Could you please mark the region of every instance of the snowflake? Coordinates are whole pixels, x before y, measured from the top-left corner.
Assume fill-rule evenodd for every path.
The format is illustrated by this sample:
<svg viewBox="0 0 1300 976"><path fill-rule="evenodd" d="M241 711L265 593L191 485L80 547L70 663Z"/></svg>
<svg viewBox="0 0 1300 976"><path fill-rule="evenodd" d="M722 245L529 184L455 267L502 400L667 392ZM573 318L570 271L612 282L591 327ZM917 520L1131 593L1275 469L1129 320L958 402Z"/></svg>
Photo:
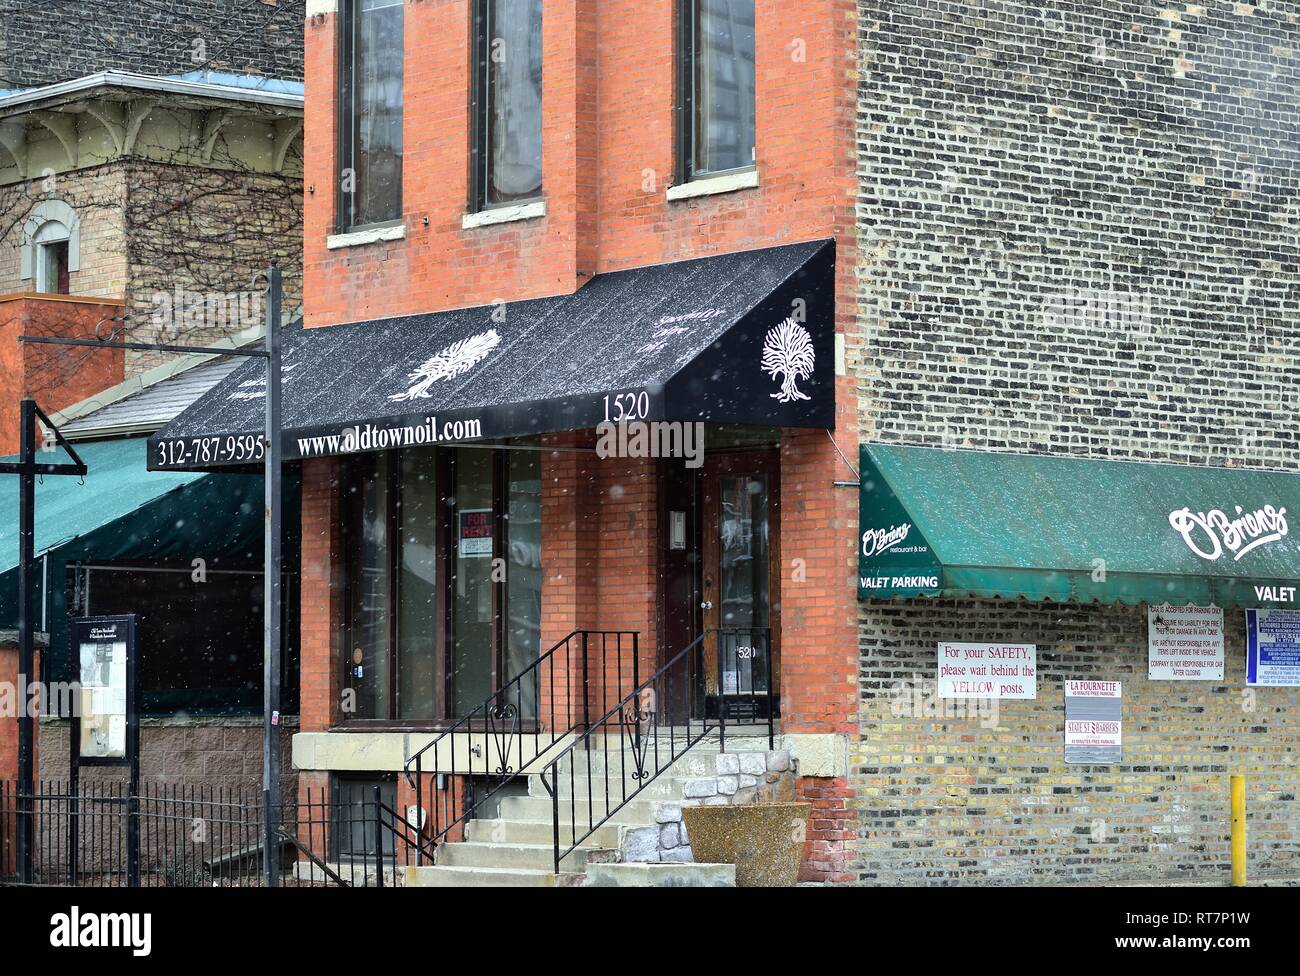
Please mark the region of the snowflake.
<svg viewBox="0 0 1300 976"><path fill-rule="evenodd" d="M436 382L462 375L482 360L500 344L501 338L495 329L487 331L456 342L435 354L408 376L413 385L406 392L390 396L393 401L407 401L430 396L430 387Z"/></svg>
<svg viewBox="0 0 1300 976"><path fill-rule="evenodd" d="M809 332L791 316L767 332L762 353L761 369L775 379L780 375L784 377L780 391L770 395L782 403L798 400L810 400L809 396L797 389L795 381L809 378L812 374L815 361L815 355Z"/></svg>

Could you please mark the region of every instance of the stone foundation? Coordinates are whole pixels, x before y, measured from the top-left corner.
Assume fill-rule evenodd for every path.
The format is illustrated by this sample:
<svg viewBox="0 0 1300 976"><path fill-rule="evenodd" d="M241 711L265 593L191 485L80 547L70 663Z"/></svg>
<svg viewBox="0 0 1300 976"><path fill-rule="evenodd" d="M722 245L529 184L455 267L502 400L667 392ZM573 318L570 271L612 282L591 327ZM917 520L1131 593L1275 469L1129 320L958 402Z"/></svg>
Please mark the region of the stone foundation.
<svg viewBox="0 0 1300 976"><path fill-rule="evenodd" d="M795 798L797 766L786 749L767 752L721 753L711 758L713 768L708 776L703 773L709 757L687 757L679 761L680 767L694 777L684 782L682 799L662 802L655 804L655 825L632 828L624 836L620 853L622 861L639 863L678 862L690 863L694 860L682 813L683 807L698 805L744 805L773 802L789 802Z"/></svg>

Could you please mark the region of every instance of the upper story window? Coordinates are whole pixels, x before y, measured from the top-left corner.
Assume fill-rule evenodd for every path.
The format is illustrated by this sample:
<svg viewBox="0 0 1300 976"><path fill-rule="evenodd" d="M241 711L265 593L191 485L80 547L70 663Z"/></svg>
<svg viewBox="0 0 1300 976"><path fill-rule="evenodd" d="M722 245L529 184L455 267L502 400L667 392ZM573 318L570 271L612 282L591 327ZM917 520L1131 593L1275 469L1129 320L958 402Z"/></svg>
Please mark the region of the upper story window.
<svg viewBox="0 0 1300 976"><path fill-rule="evenodd" d="M339 230L345 230L400 220L402 213L403 95L403 0L341 0L339 72L340 82L339 157Z"/></svg>
<svg viewBox="0 0 1300 976"><path fill-rule="evenodd" d="M542 0L476 0L474 21L475 79L471 102L473 138L471 157L473 211L538 199L542 191Z"/></svg>
<svg viewBox="0 0 1300 976"><path fill-rule="evenodd" d="M752 168L755 160L755 0L679 0L679 109L678 144L680 177L683 182L708 176Z"/></svg>
<svg viewBox="0 0 1300 976"><path fill-rule="evenodd" d="M70 294L70 274L79 271L80 257L80 222L77 214L68 204L56 199L47 199L36 204L24 220L20 253L21 277L31 283L29 287L38 292L49 294Z"/></svg>
<svg viewBox="0 0 1300 976"><path fill-rule="evenodd" d="M69 266L69 243L66 230L59 224L52 222L42 229L43 233L48 232L58 235L54 239L42 240L38 237L37 247L36 290L41 293L66 295L70 293Z"/></svg>

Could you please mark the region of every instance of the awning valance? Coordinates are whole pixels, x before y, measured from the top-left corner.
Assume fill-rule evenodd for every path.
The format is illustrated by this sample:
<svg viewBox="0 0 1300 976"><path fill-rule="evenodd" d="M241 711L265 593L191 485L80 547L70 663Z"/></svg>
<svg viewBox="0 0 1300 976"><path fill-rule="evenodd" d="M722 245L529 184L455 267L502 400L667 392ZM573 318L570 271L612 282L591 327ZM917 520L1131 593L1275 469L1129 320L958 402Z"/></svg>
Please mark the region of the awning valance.
<svg viewBox="0 0 1300 976"><path fill-rule="evenodd" d="M1288 519L1300 510L1300 476L1268 471L868 445L861 447L859 594L860 599L922 596L1249 607L1300 608L1300 537L1289 533Z"/></svg>
<svg viewBox="0 0 1300 976"><path fill-rule="evenodd" d="M697 259L599 275L573 295L291 332L284 334L283 391L284 458L291 459L597 427L604 421L695 421L787 427L834 427L834 244L829 240ZM261 360L246 363L151 439L150 468L205 469L258 461L261 451L257 435L263 429L265 368Z"/></svg>

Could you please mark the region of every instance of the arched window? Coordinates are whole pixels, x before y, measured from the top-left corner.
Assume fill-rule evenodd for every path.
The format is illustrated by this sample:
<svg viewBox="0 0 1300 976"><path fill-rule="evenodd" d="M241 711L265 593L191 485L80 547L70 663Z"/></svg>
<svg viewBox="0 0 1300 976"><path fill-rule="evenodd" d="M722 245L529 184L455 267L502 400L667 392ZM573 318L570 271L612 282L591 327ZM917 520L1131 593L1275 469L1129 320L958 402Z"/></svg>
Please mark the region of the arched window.
<svg viewBox="0 0 1300 976"><path fill-rule="evenodd" d="M24 280L31 280L35 291L43 293L68 294L70 274L79 270L80 258L80 225L75 211L64 202L57 200L46 200L34 206L25 223L22 240L21 275Z"/></svg>

